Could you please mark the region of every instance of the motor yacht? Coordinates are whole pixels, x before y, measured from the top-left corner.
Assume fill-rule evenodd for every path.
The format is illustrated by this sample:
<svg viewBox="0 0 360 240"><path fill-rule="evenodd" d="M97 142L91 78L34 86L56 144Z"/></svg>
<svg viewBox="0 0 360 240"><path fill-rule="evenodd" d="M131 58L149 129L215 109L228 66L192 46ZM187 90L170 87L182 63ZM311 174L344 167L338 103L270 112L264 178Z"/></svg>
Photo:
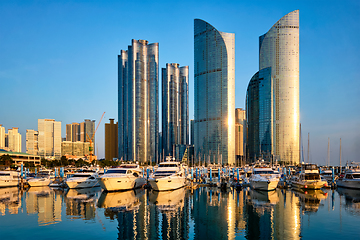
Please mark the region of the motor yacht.
<svg viewBox="0 0 360 240"><path fill-rule="evenodd" d="M89 188L101 186L99 184L98 177L98 173L94 171L87 170L83 170L75 173L70 177L65 180L66 185L70 188Z"/></svg>
<svg viewBox="0 0 360 240"><path fill-rule="evenodd" d="M249 179L249 182L252 189L259 190L268 191L275 190L277 186L280 179L279 174L274 172L273 168L267 167L254 167L252 173L252 174Z"/></svg>
<svg viewBox="0 0 360 240"><path fill-rule="evenodd" d="M148 180L152 188L153 189L157 191L174 190L185 186L186 179L184 170L180 163L179 162L165 161L167 162L162 162L158 164L158 166L156 170L153 174L151 174L149 179Z"/></svg>
<svg viewBox="0 0 360 240"><path fill-rule="evenodd" d="M307 164L303 163L301 166L301 170L299 174L297 174L291 178L291 183L292 187L303 189L319 189L327 186L327 181L325 181L321 179L318 166L315 164L311 164L307 163Z"/></svg>
<svg viewBox="0 0 360 240"><path fill-rule="evenodd" d="M13 171L0 171L0 187L7 187L16 186L19 184L20 180L20 176L19 172Z"/></svg>
<svg viewBox="0 0 360 240"><path fill-rule="evenodd" d="M53 171L51 170L41 170L36 176L35 178L30 178L32 179L27 180L27 182L31 188L32 187L47 186L51 183L54 176Z"/></svg>
<svg viewBox="0 0 360 240"><path fill-rule="evenodd" d="M123 164L118 167L110 169L104 174L100 177L100 181L99 183L102 188L107 191L114 191L127 190L132 189L139 188L146 184L146 178L143 177L142 170L137 164Z"/></svg>
<svg viewBox="0 0 360 240"><path fill-rule="evenodd" d="M346 172L336 181L337 186L340 187L349 188L360 189L360 168L351 168L344 171Z"/></svg>

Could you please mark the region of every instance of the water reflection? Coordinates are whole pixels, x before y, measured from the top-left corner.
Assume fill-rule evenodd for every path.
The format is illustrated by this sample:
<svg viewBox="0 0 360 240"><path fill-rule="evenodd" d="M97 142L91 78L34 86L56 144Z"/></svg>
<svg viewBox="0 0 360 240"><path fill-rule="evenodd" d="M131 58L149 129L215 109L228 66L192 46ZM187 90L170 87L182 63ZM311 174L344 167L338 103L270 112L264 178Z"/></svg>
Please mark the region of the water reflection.
<svg viewBox="0 0 360 240"><path fill-rule="evenodd" d="M349 212L351 214L360 216L360 190L356 189L351 189L343 188L339 187L338 189L337 187L337 191L340 195L341 196L345 196L345 210Z"/></svg>
<svg viewBox="0 0 360 240"><path fill-rule="evenodd" d="M21 206L20 203L19 195L19 191L17 187L10 187L8 188L0 188L0 212L3 217L6 213L6 210L8 210L9 214L18 214L18 211Z"/></svg>
<svg viewBox="0 0 360 240"><path fill-rule="evenodd" d="M302 212L307 213L317 212L321 203L321 201L327 197L327 193L326 193L321 190L307 190L299 189L295 191L294 192L295 196L299 198L299 205L302 211Z"/></svg>
<svg viewBox="0 0 360 240"><path fill-rule="evenodd" d="M326 190L306 191L280 190L266 192L244 189L238 192L233 190L221 191L217 188L204 187L192 190L184 188L173 191L163 192L157 192L149 190L142 190L105 193L99 188L60 190L43 187L31 188L25 191L14 188L0 188L0 209L2 216L0 220L0 232L5 232L9 236L20 229L23 224L27 222L33 223L34 214L37 218L37 225L43 227L34 228L34 232L45 234L50 229L42 226L61 222L72 222L66 225L71 233L76 237L86 238L113 238L115 234L120 239L292 239L306 238L325 230L317 224L323 224L335 232L332 236L344 236L358 233L353 227L360 224L360 190L340 189L330 192L331 196L326 202L328 195ZM57 231L58 238L67 238L67 234L60 228L65 224L54 224L50 231ZM12 224L4 228L4 223L11 214L13 220L17 213L22 224ZM342 227L330 227L334 223ZM85 232L78 229L88 229Z"/></svg>
<svg viewBox="0 0 360 240"><path fill-rule="evenodd" d="M87 220L94 220L95 216L96 204L98 198L101 192L101 188L97 187L92 188L74 189L69 189L66 194L65 200L66 204L66 215L73 219L77 219L79 218Z"/></svg>
<svg viewBox="0 0 360 240"><path fill-rule="evenodd" d="M61 195L57 194L51 188L47 186L42 186L44 187L39 187L29 188L26 193L25 197L26 206L26 210L28 214L37 214L38 218L38 222L39 226L54 224L61 221L61 207L62 200Z"/></svg>

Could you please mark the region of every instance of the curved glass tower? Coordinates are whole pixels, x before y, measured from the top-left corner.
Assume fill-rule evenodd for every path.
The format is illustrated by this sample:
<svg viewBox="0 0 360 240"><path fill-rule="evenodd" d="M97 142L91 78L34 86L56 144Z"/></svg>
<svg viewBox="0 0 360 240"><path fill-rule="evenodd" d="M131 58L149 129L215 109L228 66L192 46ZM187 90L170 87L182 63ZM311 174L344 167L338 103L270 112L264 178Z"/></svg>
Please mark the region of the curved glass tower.
<svg viewBox="0 0 360 240"><path fill-rule="evenodd" d="M194 144L196 161L202 161L214 163L235 164L235 64L235 34L220 32L207 22L196 18L194 21L194 93L195 98L194 109Z"/></svg>
<svg viewBox="0 0 360 240"><path fill-rule="evenodd" d="M251 80L248 88L247 97L247 108L249 132L248 152L250 159L254 160L254 158L268 156L280 161L293 164L299 162L299 58L299 11L296 10L286 15L276 22L268 32L259 38L259 71Z"/></svg>
<svg viewBox="0 0 360 240"><path fill-rule="evenodd" d="M158 140L158 72L159 50L159 43L148 44L147 40L134 40L133 38L132 43L125 52L123 49L118 57L118 118L119 158L128 161L137 161L141 162L156 161Z"/></svg>

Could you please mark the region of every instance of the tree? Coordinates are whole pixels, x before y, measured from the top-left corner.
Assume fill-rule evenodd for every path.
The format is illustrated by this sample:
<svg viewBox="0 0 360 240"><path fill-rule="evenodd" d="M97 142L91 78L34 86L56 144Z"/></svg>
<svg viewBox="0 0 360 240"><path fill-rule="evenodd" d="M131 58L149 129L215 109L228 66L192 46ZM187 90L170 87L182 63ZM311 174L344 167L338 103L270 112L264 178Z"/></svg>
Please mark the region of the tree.
<svg viewBox="0 0 360 240"><path fill-rule="evenodd" d="M4 165L9 166L13 164L14 162L10 156L11 155L6 154L1 156L0 157L0 165Z"/></svg>

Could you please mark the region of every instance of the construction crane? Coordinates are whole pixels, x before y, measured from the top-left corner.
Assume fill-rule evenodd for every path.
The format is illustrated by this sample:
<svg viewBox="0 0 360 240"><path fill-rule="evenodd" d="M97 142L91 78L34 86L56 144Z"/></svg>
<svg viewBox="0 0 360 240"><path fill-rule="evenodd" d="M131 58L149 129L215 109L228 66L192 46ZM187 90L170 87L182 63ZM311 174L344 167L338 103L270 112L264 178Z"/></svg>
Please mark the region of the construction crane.
<svg viewBox="0 0 360 240"><path fill-rule="evenodd" d="M101 117L99 122L94 132L93 133L91 139L90 137L87 132L86 134L87 138L90 143L89 152L89 159L90 163L92 162L93 152L94 147L93 146L93 140L95 136L95 134L98 128L105 113L106 112L104 112Z"/></svg>

